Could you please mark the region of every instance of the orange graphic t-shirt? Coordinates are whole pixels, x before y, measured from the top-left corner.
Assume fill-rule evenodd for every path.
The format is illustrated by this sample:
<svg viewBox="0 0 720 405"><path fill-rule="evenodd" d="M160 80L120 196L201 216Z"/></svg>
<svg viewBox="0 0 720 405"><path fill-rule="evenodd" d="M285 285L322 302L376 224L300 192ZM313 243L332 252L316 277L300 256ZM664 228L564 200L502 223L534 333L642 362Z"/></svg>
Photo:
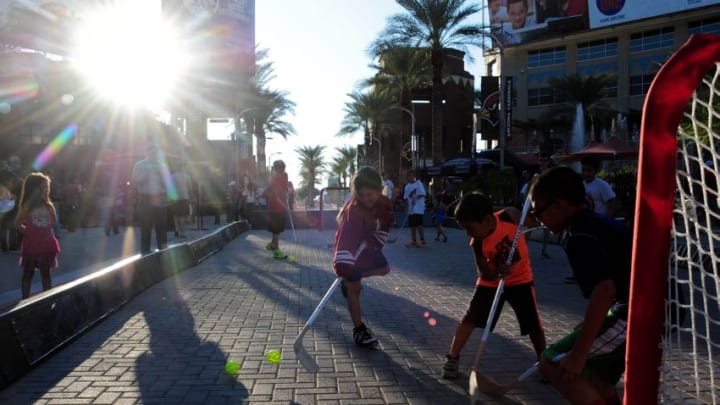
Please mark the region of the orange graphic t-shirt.
<svg viewBox="0 0 720 405"><path fill-rule="evenodd" d="M485 268L493 272L506 262L517 228L516 224L501 219L502 211L498 211L494 213L496 224L495 230L490 235L479 241L472 237L469 244L473 250L476 262L478 273L476 285L480 286L497 287L500 279L490 280L480 278L480 269ZM510 286L522 284L534 281L530 263L527 244L524 235L521 233L513 258L509 274L506 278L505 285Z"/></svg>

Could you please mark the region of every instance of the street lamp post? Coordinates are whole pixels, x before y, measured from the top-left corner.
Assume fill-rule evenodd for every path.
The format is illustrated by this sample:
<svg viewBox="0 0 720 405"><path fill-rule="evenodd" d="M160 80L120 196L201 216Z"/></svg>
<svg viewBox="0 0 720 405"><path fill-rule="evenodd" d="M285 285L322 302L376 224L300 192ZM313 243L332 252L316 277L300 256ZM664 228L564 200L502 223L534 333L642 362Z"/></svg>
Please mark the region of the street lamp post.
<svg viewBox="0 0 720 405"><path fill-rule="evenodd" d="M411 168L414 170L416 166L416 161L415 157L417 145L417 141L415 138L415 129L416 121L414 113L408 109L400 106L392 106L391 109L395 109L400 110L410 115L411 119Z"/></svg>
<svg viewBox="0 0 720 405"><path fill-rule="evenodd" d="M242 121L245 127L245 132L250 135L250 148L252 148L252 134L249 129L247 121L244 119L244 115L249 112L256 110L257 108L252 107L241 110L237 115L236 125L235 127L236 135L235 135L237 164L236 169L237 184L240 184L240 180L241 176L240 172L241 160L241 144L240 139L242 131L240 129L240 122Z"/></svg>
<svg viewBox="0 0 720 405"><path fill-rule="evenodd" d="M506 122L506 100L506 86L504 74L504 44L494 33L484 30L483 30L481 35L490 37L496 44L500 52L499 85L499 93L500 115L499 120L500 126L499 141L500 155L499 160L500 170L504 169L505 165L506 135L507 129L507 125L511 125L511 123Z"/></svg>

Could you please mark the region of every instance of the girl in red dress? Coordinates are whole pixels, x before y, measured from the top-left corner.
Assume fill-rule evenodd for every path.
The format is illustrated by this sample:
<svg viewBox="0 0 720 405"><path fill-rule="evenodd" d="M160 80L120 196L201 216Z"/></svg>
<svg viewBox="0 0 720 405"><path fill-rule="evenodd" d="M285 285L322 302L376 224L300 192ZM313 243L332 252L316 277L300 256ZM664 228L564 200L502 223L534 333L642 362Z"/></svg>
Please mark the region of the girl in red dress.
<svg viewBox="0 0 720 405"><path fill-rule="evenodd" d="M40 271L44 291L50 290L51 286L50 269L57 266L57 255L60 250L59 242L55 236L53 229L56 219L56 210L50 199L50 187L51 181L49 177L39 172L35 172L28 175L23 182L18 213L15 220L15 226L23 235L20 263L23 269L22 288L22 299L28 298L30 294L30 289L33 276L36 269Z"/></svg>

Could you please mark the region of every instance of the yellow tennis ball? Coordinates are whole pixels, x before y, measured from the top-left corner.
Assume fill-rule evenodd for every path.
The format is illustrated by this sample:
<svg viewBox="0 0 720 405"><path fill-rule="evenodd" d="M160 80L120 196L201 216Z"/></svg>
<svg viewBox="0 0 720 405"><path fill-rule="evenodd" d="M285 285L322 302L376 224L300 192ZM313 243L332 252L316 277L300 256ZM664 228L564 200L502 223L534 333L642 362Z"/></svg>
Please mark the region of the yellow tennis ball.
<svg viewBox="0 0 720 405"><path fill-rule="evenodd" d="M273 349L269 350L266 354L266 360L271 364L277 364L281 361L282 357L281 352L277 350Z"/></svg>
<svg viewBox="0 0 720 405"><path fill-rule="evenodd" d="M240 370L240 366L238 362L233 360L231 360L227 362L225 366L225 370L226 374L233 376L238 374L239 370Z"/></svg>

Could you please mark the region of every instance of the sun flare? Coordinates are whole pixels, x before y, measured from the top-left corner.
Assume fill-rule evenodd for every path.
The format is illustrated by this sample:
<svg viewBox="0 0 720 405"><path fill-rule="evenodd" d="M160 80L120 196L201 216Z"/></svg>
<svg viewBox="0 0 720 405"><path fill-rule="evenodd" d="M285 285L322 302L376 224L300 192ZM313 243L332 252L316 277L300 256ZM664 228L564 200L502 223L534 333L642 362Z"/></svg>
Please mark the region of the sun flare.
<svg viewBox="0 0 720 405"><path fill-rule="evenodd" d="M169 99L174 88L181 77L187 65L187 57L175 32L169 25L161 20L159 13L142 1L118 2L114 7L97 9L85 14L83 19L84 23L76 29L73 60L76 67L99 94L124 105L158 108Z"/></svg>

